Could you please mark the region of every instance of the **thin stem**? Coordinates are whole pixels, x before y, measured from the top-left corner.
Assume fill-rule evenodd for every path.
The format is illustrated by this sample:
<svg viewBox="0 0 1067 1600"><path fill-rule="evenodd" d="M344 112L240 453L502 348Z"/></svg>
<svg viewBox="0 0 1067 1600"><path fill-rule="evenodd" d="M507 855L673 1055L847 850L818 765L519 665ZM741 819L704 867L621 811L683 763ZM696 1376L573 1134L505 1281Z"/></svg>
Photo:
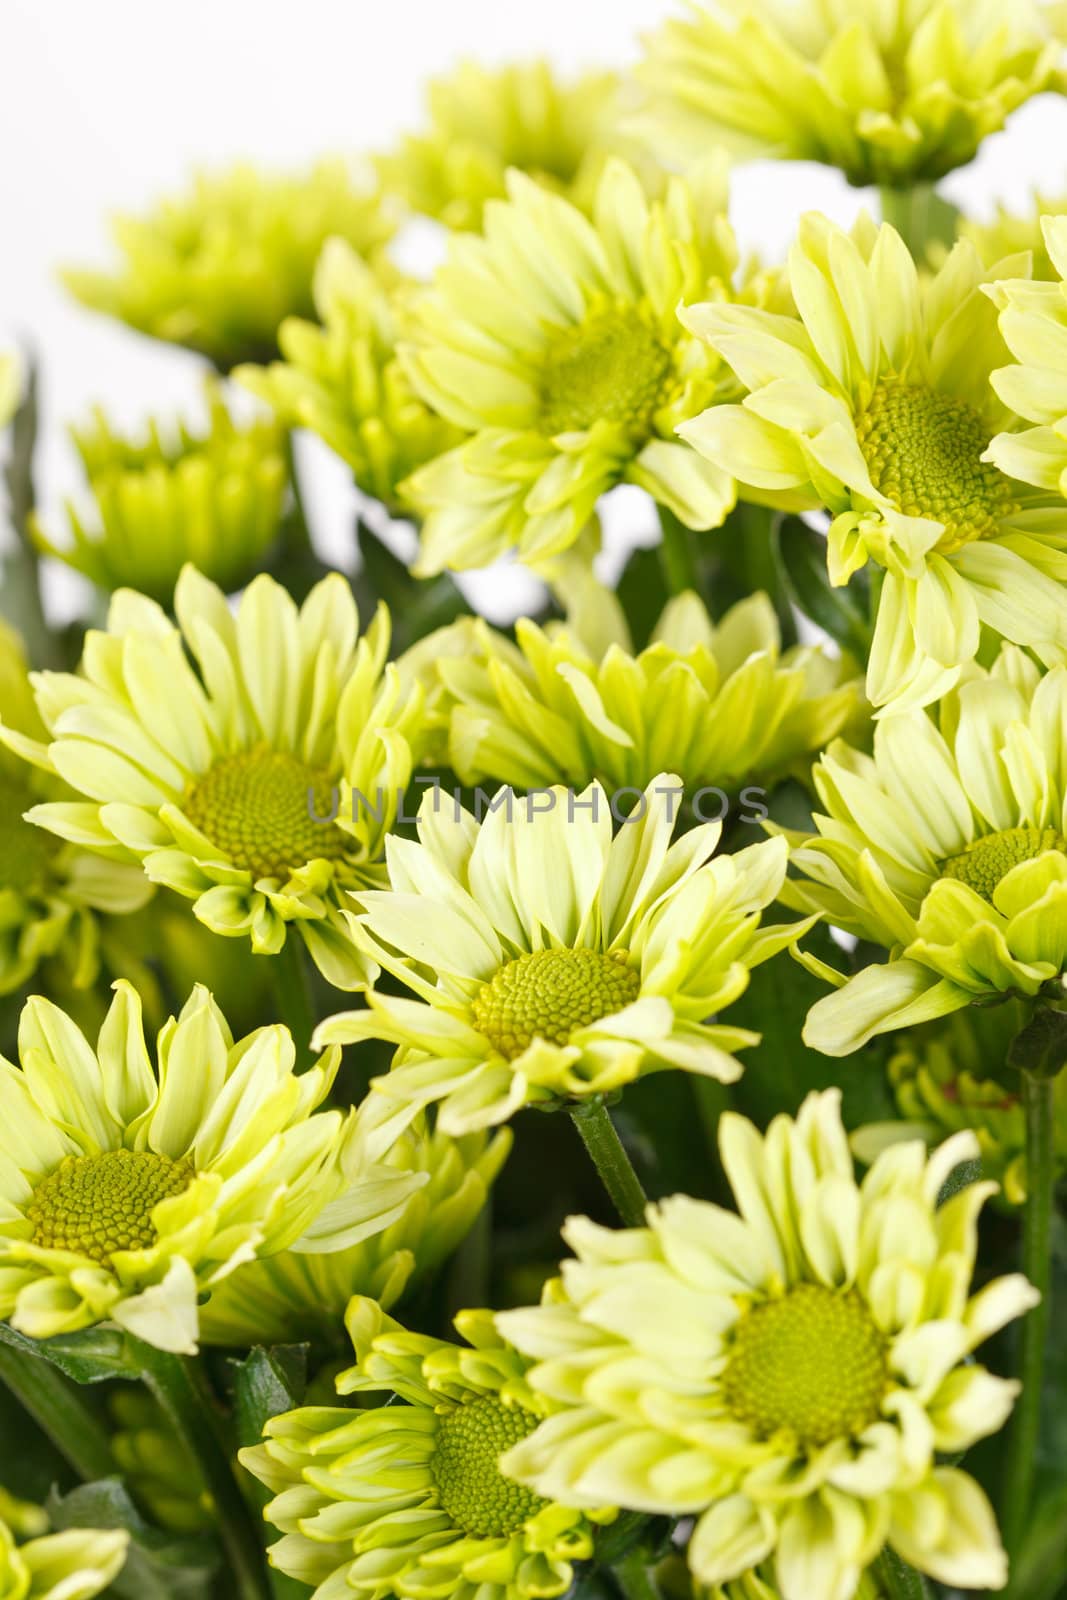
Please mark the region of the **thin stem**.
<svg viewBox="0 0 1067 1600"><path fill-rule="evenodd" d="M1022 1326L1019 1376L1022 1386L1013 1421L1007 1456L1002 1522L1005 1544L1011 1554L1018 1549L1032 1506L1042 1408L1042 1381L1051 1307L1050 1234L1053 1205L1053 1114L1055 1079L1023 1073L1023 1089L1026 1124L1027 1197L1023 1219L1022 1271L1041 1295L1040 1303L1030 1311Z"/></svg>
<svg viewBox="0 0 1067 1600"><path fill-rule="evenodd" d="M625 1600L661 1600L659 1589L649 1572L646 1553L640 1547L628 1553L612 1570L616 1583Z"/></svg>
<svg viewBox="0 0 1067 1600"><path fill-rule="evenodd" d="M285 436L285 453L293 502L292 513L288 520L286 545L289 555L313 551L309 520L301 486L292 432L287 432Z"/></svg>
<svg viewBox="0 0 1067 1600"><path fill-rule="evenodd" d="M138 1340L131 1340L141 1366L143 1379L181 1440L196 1460L218 1512L219 1534L225 1550L234 1582L234 1600L267 1600L271 1592L263 1543L233 1471L229 1449L221 1434L213 1397L195 1360L161 1351Z"/></svg>
<svg viewBox="0 0 1067 1600"><path fill-rule="evenodd" d="M78 1475L88 1482L110 1476L116 1469L109 1442L98 1417L73 1384L45 1359L0 1345L0 1378Z"/></svg>
<svg viewBox="0 0 1067 1600"><path fill-rule="evenodd" d="M673 595L678 595L689 589L700 595L700 581L690 532L666 507L660 506L659 512L662 534L660 553L661 563L669 591Z"/></svg>
<svg viewBox="0 0 1067 1600"><path fill-rule="evenodd" d="M624 1223L632 1228L643 1225L647 1203L647 1196L620 1139L606 1107L598 1097L576 1103L570 1107L571 1117L594 1164L607 1192Z"/></svg>
<svg viewBox="0 0 1067 1600"><path fill-rule="evenodd" d="M284 947L271 959L274 990L280 1019L290 1030L296 1047L298 1068L307 1064L310 1056L310 1041L316 1023L303 941L295 927L289 926Z"/></svg>
<svg viewBox="0 0 1067 1600"><path fill-rule="evenodd" d="M908 1565L894 1552L886 1547L872 1569L889 1600L929 1600L929 1589L924 1577Z"/></svg>

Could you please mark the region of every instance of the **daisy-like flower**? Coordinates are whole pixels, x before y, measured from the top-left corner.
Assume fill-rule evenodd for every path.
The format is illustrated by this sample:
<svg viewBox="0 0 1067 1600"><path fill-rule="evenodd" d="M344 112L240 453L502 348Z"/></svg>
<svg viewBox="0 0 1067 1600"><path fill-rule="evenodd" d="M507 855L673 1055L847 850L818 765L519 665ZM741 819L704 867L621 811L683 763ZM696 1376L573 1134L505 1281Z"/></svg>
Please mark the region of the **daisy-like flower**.
<svg viewBox="0 0 1067 1600"><path fill-rule="evenodd" d="M130 1535L122 1529L100 1530L79 1528L42 1536L17 1545L12 1529L0 1517L0 1600L89 1600L106 1590L125 1565Z"/></svg>
<svg viewBox="0 0 1067 1600"><path fill-rule="evenodd" d="M426 132L405 136L396 149L377 158L377 168L385 189L399 194L413 210L436 219L453 229L478 230L486 201L505 195L507 169L517 168L549 188L581 203L590 193L598 160L618 139L619 79L609 72L586 73L570 84L560 82L547 62L539 60L490 69L468 60L450 75L431 82L427 91L429 126Z"/></svg>
<svg viewBox="0 0 1067 1600"><path fill-rule="evenodd" d="M84 574L104 590L131 587L169 605L182 567L189 561L229 593L248 581L260 567L279 533L288 478L283 439L278 423L261 418L242 426L229 413L217 384L207 385L208 429L205 434L181 422L172 431L151 420L146 438L131 439L114 431L98 408L89 427L70 429L95 506L96 519L85 520L74 503L68 503L69 539L56 543L35 517L31 524L38 548Z"/></svg>
<svg viewBox="0 0 1067 1600"><path fill-rule="evenodd" d="M934 1019L977 1001L1062 994L1061 976L1067 969L1067 779L1064 734L1067 723L1067 666L1043 675L1023 652L1006 646L989 673L977 669L939 706L939 725L926 711L912 711L879 723L871 757L835 741L812 773L822 809L814 816L816 835L794 835L793 865L804 875L784 888L783 902L824 913L831 923L889 950L888 962L868 966L812 1008L804 1031L808 1044L831 1055L849 1054L876 1034Z"/></svg>
<svg viewBox="0 0 1067 1600"><path fill-rule="evenodd" d="M188 566L175 589L176 628L152 600L124 589L113 596L107 632L89 633L80 674L36 674L37 703L51 742L34 744L0 727L0 736L62 778L85 800L37 806L32 821L95 852L141 862L148 878L192 900L196 916L217 934L249 938L256 953L277 954L294 928L324 975L338 988L359 988L373 974L348 937L339 905L345 891L382 876L375 863L413 766L422 708L422 690L386 664L390 623L383 607L361 639L351 587L337 574L325 578L299 609L283 588L264 574L252 582L232 615L220 590Z"/></svg>
<svg viewBox="0 0 1067 1600"><path fill-rule="evenodd" d="M201 1340L207 1344L244 1346L313 1340L335 1344L349 1300L357 1293L376 1300L386 1311L428 1278L456 1250L483 1209L493 1183L512 1146L509 1129L451 1138L419 1118L382 1158L382 1168L401 1174L416 1174L425 1179L389 1227L344 1250L312 1254L289 1251L249 1263L228 1277L201 1312Z"/></svg>
<svg viewBox="0 0 1067 1600"><path fill-rule="evenodd" d="M419 572L480 566L513 549L526 561L537 562L571 547L586 527L601 495L621 481L637 483L694 529L718 526L735 502L732 472L699 457L675 436L675 426L736 389L719 357L678 323L678 305L706 298L731 299L739 258L728 221L721 165L704 166L687 181L672 179L662 201L649 202L633 169L613 159L598 182L591 218L518 172L509 175L509 200L487 205L484 236L458 236L430 291L412 303L412 344L400 348L413 382L431 406L473 437L414 474L404 489L424 519ZM737 293L757 301L771 293L770 280L756 275Z"/></svg>
<svg viewBox="0 0 1067 1600"><path fill-rule="evenodd" d="M840 167L853 184L904 187L921 180L932 181L971 161L984 138L1002 128L1010 112L1046 88L1060 88L1064 27L1059 8L1042 0L911 0L907 7L864 0L711 0L689 6L689 16L670 19L651 39L637 75L647 91L639 129L667 159L693 160L711 145L723 144L741 155L819 161Z"/></svg>
<svg viewBox="0 0 1067 1600"><path fill-rule="evenodd" d="M244 164L219 173L199 175L188 191L164 200L144 218L118 216L112 227L121 262L114 271L66 270L63 281L83 304L113 316L152 337L190 347L226 371L241 361L267 361L277 353L277 329L286 316L312 316L312 278L318 256L327 238L340 236L365 254L382 248L394 231L397 218L375 184L337 160L297 175L266 174Z"/></svg>
<svg viewBox="0 0 1067 1600"><path fill-rule="evenodd" d="M1001 309L999 324L1006 345L1017 363L992 373L992 384L1003 403L1035 426L1016 433L1006 432L992 441L989 457L1003 470L1056 497L1060 509L1055 523L1062 563L1067 567L1067 534L1063 533L1063 501L1067 494L1067 216L1042 218L1042 233L1055 282L1035 283L1019 279L997 283L987 291Z"/></svg>
<svg viewBox="0 0 1067 1600"><path fill-rule="evenodd" d="M557 787L523 799L502 790L480 824L462 808L429 792L420 808L418 842L393 837L386 843L391 889L361 893L353 937L417 998L369 991L369 1009L341 1014L319 1025L319 1044L378 1038L399 1046L391 1073L374 1081L383 1117L402 1124L429 1102L440 1102L440 1127L454 1135L504 1121L525 1104L545 1106L613 1091L643 1074L676 1066L730 1082L742 1072L731 1051L758 1042L758 1035L708 1020L745 992L751 968L795 941L806 924L760 928L760 916L782 887L788 851L781 838L710 860L721 831L719 823L698 827L671 844L680 797L679 779L662 773L637 800L634 812L614 837L608 796L598 783L579 794Z"/></svg>
<svg viewBox="0 0 1067 1600"><path fill-rule="evenodd" d="M571 1590L574 1563L592 1556L594 1524L612 1520L615 1512L599 1507L578 1513L507 1480L498 1469L499 1455L531 1432L548 1408L524 1381L527 1365L495 1332L491 1311L462 1312L455 1322L466 1347L407 1332L372 1301L356 1297L345 1318L358 1362L336 1380L340 1394L372 1392L395 1395L395 1402L365 1411L316 1407L274 1417L266 1424L264 1445L240 1451L240 1462L275 1494L264 1515L285 1535L269 1549L271 1564L314 1588L313 1600L352 1594L367 1600L421 1600L434 1595L456 1600L548 1600Z"/></svg>
<svg viewBox="0 0 1067 1600"><path fill-rule="evenodd" d="M740 1215L681 1195L649 1208L646 1227L616 1233L577 1217L564 1230L575 1256L547 1288L542 1307L502 1313L496 1325L535 1364L527 1381L558 1410L503 1456L503 1471L536 1492L580 1506L609 1502L643 1512L697 1515L687 1560L701 1583L723 1584L768 1560L781 1600L852 1600L863 1572L887 1543L910 1565L955 1588L1002 1588L1008 1573L992 1510L976 1481L936 1459L965 1449L1003 1425L1019 1387L975 1365L970 1354L990 1334L1031 1307L1038 1297L1020 1275L995 1280L971 1297L978 1211L996 1185L972 1183L938 1206L945 1179L978 1149L972 1134L957 1135L929 1157L921 1141L887 1150L857 1185L836 1090L810 1096L795 1119L779 1115L763 1137L750 1122L730 1112L720 1122L720 1151Z"/></svg>
<svg viewBox="0 0 1067 1600"><path fill-rule="evenodd" d="M607 784L644 787L668 765L680 775L689 796L703 788L735 792L742 783L768 783L794 770L804 775L816 753L859 716L861 685L856 664L808 647L782 650L778 622L768 596L757 593L729 609L717 625L691 591L669 601L645 649L635 653L621 608L610 591L597 590L567 623L543 628L525 617L516 624L516 646L481 621L469 626L470 652L442 657L438 667L450 704L450 761L464 783L477 783L488 777L521 788L543 788L559 780L580 788L596 777Z"/></svg>
<svg viewBox="0 0 1067 1600"><path fill-rule="evenodd" d="M53 961L62 975L80 990L94 983L101 967L103 918L133 913L152 896L152 887L136 867L106 862L74 844L63 843L25 818L37 803L57 802L69 793L60 782L43 774L13 752L0 747L0 995L21 989L45 961ZM0 707L11 730L32 742L45 734L34 704L20 639L0 621Z"/></svg>
<svg viewBox="0 0 1067 1600"><path fill-rule="evenodd" d="M284 1026L265 1027L236 1042L208 992L200 986L159 1034L155 1068L146 1047L138 993L120 980L95 1050L62 1010L39 996L26 1003L19 1031L20 1068L0 1059L0 1316L31 1338L45 1338L110 1320L161 1349L191 1353L197 1346L198 1300L246 1260L297 1245L309 1250L342 1248L392 1221L419 1179L372 1165L384 1143L338 1111L318 1111L337 1073L338 1051L297 1077L293 1042Z"/></svg>
<svg viewBox="0 0 1067 1600"><path fill-rule="evenodd" d="M958 235L973 242L984 263L992 263L1029 251L1032 259L1032 280L1052 282L1059 276L1046 242L1044 231L1046 217L1061 217L1067 215L1067 194L1048 195L1036 194L1027 213L1019 214L999 204L992 221L983 222L963 218L958 224Z"/></svg>
<svg viewBox="0 0 1067 1600"><path fill-rule="evenodd" d="M278 334L283 359L265 368L245 364L235 371L236 380L271 405L284 423L313 430L351 467L358 487L398 514L407 509L398 485L416 469L460 442L461 430L435 413L415 391L396 353L401 298L411 289L394 273L375 272L343 239L329 239L316 266L313 293L318 322L287 318Z"/></svg>
<svg viewBox="0 0 1067 1600"><path fill-rule="evenodd" d="M749 392L742 405L714 407L679 430L698 449L772 502L799 495L833 513L827 550L831 582L840 585L870 560L885 569L868 674L868 694L875 706L923 704L947 692L977 651L981 626L1052 657L1067 646L1067 561L1061 510L1050 511L1052 496L1026 487L990 460L990 441L1015 420L990 387L989 374L1003 362L1006 349L983 285L1021 266L1010 261L986 270L971 244L961 241L936 276L924 283L896 230L862 221L851 237L819 214L806 216L790 256L790 280L800 322L756 309L715 304L683 310L682 317L729 361Z"/></svg>

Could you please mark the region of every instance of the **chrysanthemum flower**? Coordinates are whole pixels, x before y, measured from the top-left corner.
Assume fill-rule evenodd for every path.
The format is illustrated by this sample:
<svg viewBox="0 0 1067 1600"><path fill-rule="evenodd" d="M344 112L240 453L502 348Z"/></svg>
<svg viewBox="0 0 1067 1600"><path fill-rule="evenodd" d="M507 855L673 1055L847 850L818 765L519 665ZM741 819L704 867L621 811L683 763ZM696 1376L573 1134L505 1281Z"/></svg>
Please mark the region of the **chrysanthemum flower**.
<svg viewBox="0 0 1067 1600"><path fill-rule="evenodd" d="M261 418L243 426L233 419L216 384L207 386L209 424L206 434L181 422L171 431L151 420L146 438L132 439L114 432L99 408L89 427L70 429L95 505L96 518L85 521L75 504L68 502L69 542L53 542L36 518L32 528L40 549L85 575L106 591L128 586L169 605L182 567L189 562L229 593L248 581L261 566L279 534L288 476L281 430L275 422Z"/></svg>
<svg viewBox="0 0 1067 1600"><path fill-rule="evenodd" d="M37 803L57 800L68 793L62 784L42 774L13 751L0 747L0 995L20 989L46 960L54 959L63 975L77 988L85 988L97 979L101 962L101 917L134 912L150 898L153 889L136 867L107 862L75 845L62 843L24 818ZM0 706L10 732L33 742L45 733L36 711L19 638L0 622Z"/></svg>
<svg viewBox="0 0 1067 1600"><path fill-rule="evenodd" d="M265 368L245 364L233 374L239 382L270 404L285 423L313 430L351 467L358 486L397 513L406 509L398 486L411 472L460 442L461 430L432 411L416 393L396 354L400 300L409 289L392 274L392 281L371 269L344 240L332 239L326 243L315 272L313 293L318 322L287 318L278 334L283 360Z"/></svg>
<svg viewBox="0 0 1067 1600"><path fill-rule="evenodd" d="M39 1537L19 1545L6 1522L0 1519L0 1600L89 1600L106 1590L125 1565L130 1535L122 1529L99 1530L78 1528Z"/></svg>
<svg viewBox="0 0 1067 1600"><path fill-rule="evenodd" d="M203 1343L236 1346L297 1342L309 1339L335 1342L352 1295L367 1295L387 1310L431 1275L456 1250L485 1206L491 1187L510 1150L511 1136L507 1129L453 1139L420 1119L399 1137L380 1163L385 1170L425 1176L424 1186L414 1191L391 1226L344 1250L313 1254L288 1251L247 1264L228 1277L201 1312L201 1336Z"/></svg>
<svg viewBox="0 0 1067 1600"><path fill-rule="evenodd" d="M733 792L741 783L768 783L793 770L806 771L815 754L859 715L861 683L855 663L831 658L818 648L782 649L777 618L766 594L755 594L729 609L717 625L691 591L668 602L644 651L634 652L625 619L610 592L596 596L595 639L583 635L584 609L567 623L542 628L525 617L516 624L517 646L481 622L469 626L470 652L440 659L439 670L450 704L450 761L464 783L477 783L488 777L521 788L542 788L560 781L579 788L596 778L610 785L644 787L667 766L679 774L690 797L704 786Z"/></svg>
<svg viewBox="0 0 1067 1600"><path fill-rule="evenodd" d="M415 1184L407 1173L384 1172L368 1162L383 1144L337 1111L318 1112L336 1073L340 1052L332 1052L298 1078L294 1071L295 1048L285 1027L269 1026L235 1042L209 993L200 986L159 1034L155 1069L146 1049L139 996L121 981L94 1050L68 1016L46 999L32 998L22 1013L19 1038L20 1069L0 1059L0 1316L31 1338L45 1338L110 1320L163 1350L196 1350L199 1298L247 1260L296 1245L311 1250L341 1248L393 1220Z"/></svg>
<svg viewBox="0 0 1067 1600"><path fill-rule="evenodd" d="M857 1185L841 1116L839 1090L810 1096L795 1119L777 1116L766 1135L732 1112L720 1123L720 1151L741 1215L680 1195L649 1208L646 1227L616 1233L575 1217L564 1232L578 1259L566 1262L540 1307L499 1314L500 1332L534 1361L529 1385L561 1409L506 1453L503 1469L535 1492L584 1506L609 1501L631 1510L699 1516L687 1554L695 1575L706 1584L723 1584L771 1557L781 1600L851 1600L864 1569L887 1543L909 1564L956 1588L1000 1588L1007 1568L991 1509L979 1485L959 1469L937 1463L1001 1427L1019 1387L974 1365L970 1354L986 1337L1036 1303L1037 1295L1020 1275L997 1279L970 1298L979 1209L995 1185L970 1184L938 1207L942 1185L959 1163L978 1153L973 1135L958 1135L929 1157L920 1141L887 1150Z"/></svg>
<svg viewBox="0 0 1067 1600"><path fill-rule="evenodd" d="M1067 645L1067 564L1060 513L1047 510L1052 498L1013 480L989 459L990 440L1015 419L990 388L989 376L1003 361L1006 348L982 285L1021 266L1010 261L986 270L971 245L962 241L932 280L923 283L896 230L862 222L851 237L820 215L808 215L790 257L790 277L800 323L755 309L711 304L681 312L684 320L728 359L749 392L742 405L714 407L679 430L694 446L772 502L799 494L834 513L827 549L831 581L841 585L870 559L885 569L869 668L868 695L877 706L923 704L948 691L977 651L981 626L1052 656Z"/></svg>
<svg viewBox="0 0 1067 1600"><path fill-rule="evenodd" d="M413 382L431 406L474 437L412 475L405 490L424 520L419 571L480 566L513 549L526 561L540 561L573 545L588 523L601 494L623 480L638 484L694 529L718 526L735 501L732 472L701 458L674 436L676 425L736 389L722 362L678 323L677 306L703 298L730 299L739 258L725 213L726 196L720 167L702 167L689 182L672 179L663 200L649 203L634 170L613 160L599 180L591 218L518 172L509 176L509 201L487 205L484 236L456 237L430 292L412 302L412 346L401 346ZM738 293L756 300L770 292L767 280L756 278Z"/></svg>
<svg viewBox="0 0 1067 1600"><path fill-rule="evenodd" d="M868 0L713 0L689 6L690 16L670 19L651 39L638 75L648 93L639 128L668 159L693 160L711 145L724 144L741 155L819 161L840 167L852 183L905 187L920 180L933 181L972 160L984 138L1001 128L1012 111L1045 88L1059 88L1064 29L1057 7L1036 0L913 0L905 9Z"/></svg>
<svg viewBox="0 0 1067 1600"><path fill-rule="evenodd" d="M295 927L322 973L338 988L360 988L372 971L352 946L338 905L344 891L382 876L375 864L412 768L422 706L421 690L386 664L390 623L383 607L361 639L351 587L337 574L324 579L299 609L282 587L262 575L246 590L233 616L221 591L187 566L175 591L176 628L153 601L124 589L113 596L107 632L89 633L81 675L46 673L35 676L37 703L52 742L19 747L61 776L85 800L34 807L32 821L92 850L142 862L147 877L191 899L196 916L218 934L249 938L256 953L276 954Z"/></svg>
<svg viewBox="0 0 1067 1600"><path fill-rule="evenodd" d="M525 1384L526 1363L497 1335L490 1311L461 1312L455 1323L470 1347L408 1333L372 1301L356 1297L345 1318L358 1363L336 1380L339 1393L390 1392L397 1402L369 1410L319 1408L299 1410L269 1420L263 1445L239 1452L242 1464L276 1494L265 1515L285 1536L270 1547L271 1564L314 1588L313 1600L345 1595L420 1600L439 1595L454 1600L543 1600L569 1592L574 1563L592 1556L594 1523L608 1521L615 1513L600 1507L578 1513L503 1478L496 1464L501 1453L531 1432L548 1408Z"/></svg>
<svg viewBox="0 0 1067 1600"><path fill-rule="evenodd" d="M368 992L369 1009L341 1014L321 1024L315 1038L322 1045L377 1037L399 1045L392 1071L373 1085L401 1125L429 1102L440 1102L440 1127L453 1135L502 1122L527 1103L545 1106L613 1091L643 1074L675 1066L731 1082L742 1070L730 1051L759 1040L746 1030L707 1021L745 991L751 968L793 942L805 925L759 928L760 912L772 903L783 883L788 849L780 838L711 860L721 825L705 824L670 844L680 798L679 779L665 773L654 780L614 839L608 797L598 783L578 795L557 787L522 800L505 789L480 823L462 808L429 792L419 811L419 843L394 837L386 843L391 889L361 893L352 931L364 948L418 998Z"/></svg>
<svg viewBox="0 0 1067 1600"><path fill-rule="evenodd" d="M1067 216L1067 194L1048 195L1039 193L1035 195L1028 211L1021 214L999 204L992 220L985 222L962 218L958 224L958 235L972 242L984 262L992 263L1030 251L1032 259L1032 280L1052 282L1058 274L1045 241L1044 224L1046 216Z"/></svg>
<svg viewBox="0 0 1067 1600"><path fill-rule="evenodd" d="M1018 364L994 371L991 383L1005 405L1036 426L1015 433L1007 432L993 440L989 454L1000 469L1055 496L1061 507L1055 523L1061 560L1067 566L1067 535L1063 530L1062 499L1067 498L1067 222L1067 217L1042 218L1042 230L1055 282L1037 283L1021 280L999 282L987 292L1001 309L1000 328L1006 345Z"/></svg>
<svg viewBox="0 0 1067 1600"><path fill-rule="evenodd" d="M490 70L475 62L465 61L450 75L431 81L427 93L429 124L427 132L405 136L395 150L377 158L377 168L385 188L401 195L412 210L437 219L452 229L479 229L486 201L505 195L507 169L517 168L544 185L580 203L591 189L598 161L617 138L619 79L610 72L585 73L570 85L558 81L548 62L537 60Z"/></svg>
<svg viewBox="0 0 1067 1600"><path fill-rule="evenodd" d="M784 902L824 913L831 923L889 950L888 963L869 966L811 1009L804 1035L810 1045L831 1055L848 1054L878 1033L934 1019L978 1000L1057 993L1067 963L1067 771L1064 764L1064 729L1067 725L1067 666L1043 676L1025 653L1006 646L989 674L973 668L968 680L941 703L938 726L926 711L908 712L878 725L872 758L835 741L812 774L823 810L814 817L817 835L796 836L792 861L804 877L786 884Z"/></svg>
<svg viewBox="0 0 1067 1600"><path fill-rule="evenodd" d="M247 165L197 177L190 191L164 200L144 218L117 217L112 228L121 260L115 271L67 270L64 284L87 306L112 315L148 335L197 350L224 371L242 361L265 361L277 354L277 330L286 316L313 316L312 281L316 261L326 239L340 236L361 252L373 252L388 242L397 218L374 184L333 160L300 175L265 174Z"/></svg>

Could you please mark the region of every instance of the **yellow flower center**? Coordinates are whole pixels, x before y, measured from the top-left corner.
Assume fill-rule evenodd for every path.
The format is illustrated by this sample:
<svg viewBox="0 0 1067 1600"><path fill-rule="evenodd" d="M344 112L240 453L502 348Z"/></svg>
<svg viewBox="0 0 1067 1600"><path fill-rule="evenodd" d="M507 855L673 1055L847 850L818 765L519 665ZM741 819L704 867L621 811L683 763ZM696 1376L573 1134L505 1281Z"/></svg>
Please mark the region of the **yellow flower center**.
<svg viewBox="0 0 1067 1600"><path fill-rule="evenodd" d="M51 858L58 847L58 842L54 836L23 819L23 813L35 803L35 796L17 779L0 773L0 892L6 889L25 891L34 888L47 877Z"/></svg>
<svg viewBox="0 0 1067 1600"><path fill-rule="evenodd" d="M763 1438L785 1429L806 1445L819 1447L835 1439L856 1436L877 1418L886 1385L886 1347L884 1338L858 1294L803 1283L782 1297L747 1309L736 1326L732 1351L721 1381L724 1398L733 1414Z"/></svg>
<svg viewBox="0 0 1067 1600"><path fill-rule="evenodd" d="M315 820L333 814L333 790L330 778L289 753L260 745L250 750L221 758L187 790L183 806L185 816L236 866L250 871L255 878L287 879L293 871L316 859L338 860L351 846L343 831L333 823Z"/></svg>
<svg viewBox="0 0 1067 1600"><path fill-rule="evenodd" d="M904 514L940 521L946 529L936 548L948 554L971 541L997 533L1001 519L1017 508L1011 481L994 466L980 460L990 441L989 430L978 412L966 403L929 389L890 379L877 385L867 408L857 420L857 434L874 486Z"/></svg>
<svg viewBox="0 0 1067 1600"><path fill-rule="evenodd" d="M33 1243L39 1246L75 1252L107 1266L114 1252L150 1248L157 1238L150 1212L160 1201L185 1191L195 1174L191 1161L174 1161L159 1153L121 1149L87 1157L67 1157L56 1170L36 1186L26 1214L33 1227Z"/></svg>
<svg viewBox="0 0 1067 1600"><path fill-rule="evenodd" d="M991 903L993 893L1005 875L1022 862L1031 860L1048 851L1057 851L1067 854L1067 838L1053 828L1018 827L991 834L968 845L963 852L941 863L941 876L964 882Z"/></svg>
<svg viewBox="0 0 1067 1600"><path fill-rule="evenodd" d="M509 1407L492 1395L469 1400L441 1415L430 1467L440 1505L458 1528L475 1537L505 1537L517 1531L548 1503L523 1486L504 1477L499 1470L499 1457L533 1431L539 1419L519 1406Z"/></svg>
<svg viewBox="0 0 1067 1600"><path fill-rule="evenodd" d="M558 1045L565 1045L574 1031L620 1010L637 998L640 987L639 972L627 965L627 951L606 954L585 949L564 949L528 953L506 964L476 995L471 1005L475 1025L508 1060L522 1055L536 1036Z"/></svg>
<svg viewBox="0 0 1067 1600"><path fill-rule="evenodd" d="M671 352L638 308L624 303L596 311L581 324L560 334L548 350L541 388L541 431L549 436L588 430L601 419L622 425L635 439L643 439L651 433L654 415L663 402L672 364Z"/></svg>

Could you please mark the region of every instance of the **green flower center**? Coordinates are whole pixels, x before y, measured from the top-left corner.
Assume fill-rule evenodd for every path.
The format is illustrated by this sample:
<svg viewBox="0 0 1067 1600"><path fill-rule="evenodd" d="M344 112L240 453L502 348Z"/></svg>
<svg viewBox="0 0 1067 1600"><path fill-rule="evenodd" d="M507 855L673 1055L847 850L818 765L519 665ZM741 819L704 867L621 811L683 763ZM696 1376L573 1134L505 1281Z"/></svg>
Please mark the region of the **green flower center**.
<svg viewBox="0 0 1067 1600"><path fill-rule="evenodd" d="M962 853L941 862L941 876L963 882L992 903L993 893L1003 878L1015 867L1048 851L1057 851L1067 854L1067 838L1053 828L1018 827L991 834L968 845Z"/></svg>
<svg viewBox="0 0 1067 1600"><path fill-rule="evenodd" d="M87 1157L67 1157L56 1170L36 1186L26 1214L33 1227L33 1243L42 1247L75 1252L107 1266L114 1252L149 1248L157 1241L151 1211L160 1201L185 1191L195 1174L190 1160L177 1161L153 1152L121 1149Z"/></svg>
<svg viewBox="0 0 1067 1600"><path fill-rule="evenodd" d="M574 1031L622 1009L638 997L640 986L639 972L627 965L627 951L606 954L585 949L563 949L528 953L506 964L477 993L471 1005L475 1025L508 1060L520 1057L536 1037L564 1046Z"/></svg>
<svg viewBox="0 0 1067 1600"><path fill-rule="evenodd" d="M886 1341L858 1295L804 1283L782 1297L755 1306L744 1313L736 1327L732 1352L721 1381L725 1401L734 1415L764 1438L786 1429L806 1445L819 1447L835 1439L858 1435L877 1418L886 1385Z"/></svg>
<svg viewBox="0 0 1067 1600"><path fill-rule="evenodd" d="M541 387L541 431L549 436L588 430L601 419L622 425L637 440L651 434L653 417L663 402L672 366L672 354L637 308L623 304L593 313L585 322L562 333L548 349Z"/></svg>
<svg viewBox="0 0 1067 1600"><path fill-rule="evenodd" d="M440 1505L458 1528L475 1537L505 1537L516 1532L548 1503L524 1486L505 1478L499 1470L499 1457L533 1431L539 1418L522 1408L506 1406L493 1395L470 1400L441 1415L430 1467Z"/></svg>
<svg viewBox="0 0 1067 1600"><path fill-rule="evenodd" d="M250 871L255 878L287 879L293 871L316 859L338 860L352 847L344 832L333 823L315 820L333 815L333 788L330 778L289 753L261 745L245 752L221 758L187 790L183 805L185 816L236 866Z"/></svg>
<svg viewBox="0 0 1067 1600"><path fill-rule="evenodd" d="M995 534L1002 519L1017 507L1011 482L997 467L980 460L990 441L989 429L978 412L966 403L923 387L886 379L876 387L867 408L857 420L857 436L875 487L906 515L938 520L946 528L937 548L948 553L973 540Z"/></svg>
<svg viewBox="0 0 1067 1600"><path fill-rule="evenodd" d="M23 819L23 813L35 803L35 796L18 780L0 772L0 890L9 889L24 891L34 888L48 876L51 858L58 847L57 838Z"/></svg>

